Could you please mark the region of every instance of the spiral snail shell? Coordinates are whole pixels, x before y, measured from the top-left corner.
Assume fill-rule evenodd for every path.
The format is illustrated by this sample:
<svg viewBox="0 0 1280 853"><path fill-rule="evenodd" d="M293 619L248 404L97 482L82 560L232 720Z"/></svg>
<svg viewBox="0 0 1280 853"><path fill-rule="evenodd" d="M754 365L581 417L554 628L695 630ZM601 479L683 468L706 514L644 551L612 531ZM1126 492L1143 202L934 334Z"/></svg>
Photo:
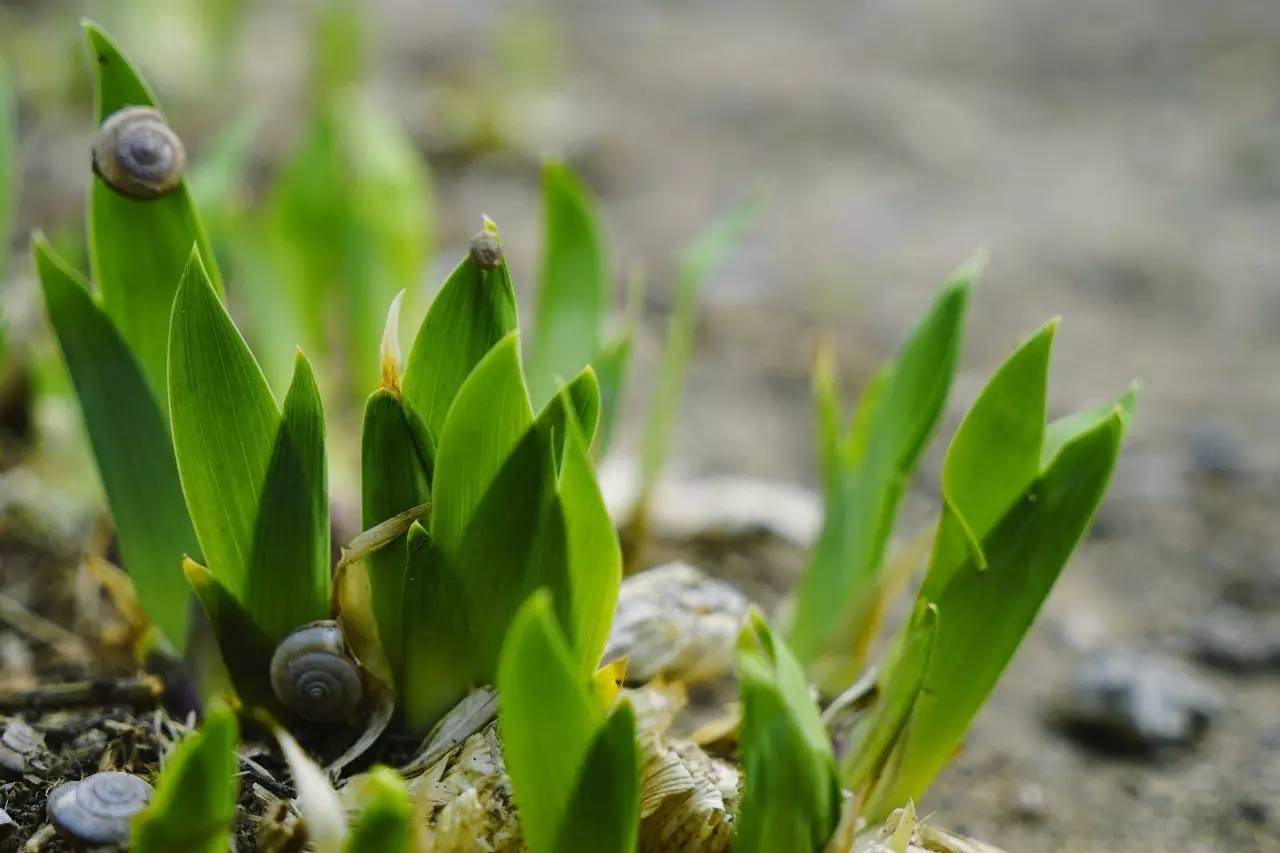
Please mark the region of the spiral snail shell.
<svg viewBox="0 0 1280 853"><path fill-rule="evenodd" d="M310 623L292 632L277 647L270 663L270 676L273 690L280 701L302 719L313 722L331 722L349 716L359 705L363 695L363 677L359 664L348 654L342 631L336 621L322 620Z"/></svg>
<svg viewBox="0 0 1280 853"><path fill-rule="evenodd" d="M108 771L94 774L78 782L69 782L55 787L48 797L46 809L50 821L61 836L74 843L92 847L123 844L129 839L131 818L147 806L153 794L152 786L139 777L121 771Z"/></svg>
<svg viewBox="0 0 1280 853"><path fill-rule="evenodd" d="M20 720L15 719L9 722L0 736L0 768L19 774L29 771L29 761L44 748L43 737L30 726Z"/></svg>
<svg viewBox="0 0 1280 853"><path fill-rule="evenodd" d="M487 270L494 269L500 266L504 258L502 247L497 235L487 228L472 236L469 247L470 258L480 267Z"/></svg>
<svg viewBox="0 0 1280 853"><path fill-rule="evenodd" d="M126 107L112 114L102 123L92 145L92 169L114 192L138 200L151 200L167 194L176 188L182 180L186 159L185 150L180 138L166 123L161 113L150 107Z"/></svg>

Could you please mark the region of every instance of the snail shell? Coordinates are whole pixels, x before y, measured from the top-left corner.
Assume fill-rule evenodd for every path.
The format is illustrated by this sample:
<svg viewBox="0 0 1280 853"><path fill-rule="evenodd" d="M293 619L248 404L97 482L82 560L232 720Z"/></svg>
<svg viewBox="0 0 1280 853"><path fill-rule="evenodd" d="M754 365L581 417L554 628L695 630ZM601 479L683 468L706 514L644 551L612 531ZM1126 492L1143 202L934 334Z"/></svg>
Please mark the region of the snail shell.
<svg viewBox="0 0 1280 853"><path fill-rule="evenodd" d="M270 666L271 683L277 698L298 717L311 722L331 722L348 716L359 706L363 693L363 679L360 667L348 653L341 629L335 620L315 621L294 631L281 642L273 655Z"/></svg>
<svg viewBox="0 0 1280 853"><path fill-rule="evenodd" d="M69 841L88 846L99 846L126 843L129 837L131 818L147 806L153 794L152 786L141 778L125 772L109 771L94 774L81 781L62 784L53 789L49 796L46 808L49 819L60 834Z"/></svg>
<svg viewBox="0 0 1280 853"><path fill-rule="evenodd" d="M110 115L101 125L92 145L92 169L114 192L138 200L151 200L167 194L176 188L182 180L186 157L183 144L158 111L148 107L126 107Z"/></svg>
<svg viewBox="0 0 1280 853"><path fill-rule="evenodd" d="M486 227L471 238L469 249L471 259L482 269L495 269L502 263L504 255L498 236Z"/></svg>
<svg viewBox="0 0 1280 853"><path fill-rule="evenodd" d="M24 773L30 769L28 765L29 760L40 752L43 747L43 737L30 726L20 720L15 719L8 723L0 737L0 767L15 773Z"/></svg>

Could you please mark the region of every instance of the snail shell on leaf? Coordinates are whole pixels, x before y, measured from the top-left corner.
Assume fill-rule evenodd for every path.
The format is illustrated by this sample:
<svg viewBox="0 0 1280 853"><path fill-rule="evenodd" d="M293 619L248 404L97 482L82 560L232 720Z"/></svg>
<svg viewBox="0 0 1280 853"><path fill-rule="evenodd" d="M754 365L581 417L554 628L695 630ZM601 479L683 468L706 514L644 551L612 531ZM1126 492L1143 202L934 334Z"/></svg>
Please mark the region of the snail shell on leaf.
<svg viewBox="0 0 1280 853"><path fill-rule="evenodd" d="M488 270L495 269L501 265L504 256L501 244L497 235L486 227L480 231L471 238L469 249L470 257L480 268Z"/></svg>
<svg viewBox="0 0 1280 853"><path fill-rule="evenodd" d="M126 843L129 837L131 818L147 806L153 794L152 786L139 777L121 771L110 771L93 774L81 781L62 784L53 789L49 796L46 808L49 819L59 834L71 842L91 847Z"/></svg>
<svg viewBox="0 0 1280 853"><path fill-rule="evenodd" d="M112 114L102 123L92 145L92 169L112 190L124 196L139 200L152 200L173 191L182 180L186 158L184 146L177 134L168 126L160 112L150 107L126 107Z"/></svg>
<svg viewBox="0 0 1280 853"><path fill-rule="evenodd" d="M363 677L360 667L347 651L342 632L337 622L330 620L313 622L294 631L277 646L270 663L270 677L274 693L287 708L301 718L311 722L332 722L348 716L360 705L363 694Z"/></svg>

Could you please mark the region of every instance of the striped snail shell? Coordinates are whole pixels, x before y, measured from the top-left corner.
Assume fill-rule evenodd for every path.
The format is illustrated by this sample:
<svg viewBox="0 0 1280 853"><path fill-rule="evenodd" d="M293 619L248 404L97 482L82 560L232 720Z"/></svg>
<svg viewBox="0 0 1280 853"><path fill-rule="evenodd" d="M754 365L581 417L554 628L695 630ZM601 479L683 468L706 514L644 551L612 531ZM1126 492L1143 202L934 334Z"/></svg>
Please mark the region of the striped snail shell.
<svg viewBox="0 0 1280 853"><path fill-rule="evenodd" d="M131 818L147 806L153 794L152 786L140 777L120 771L108 771L94 774L78 782L65 783L54 788L48 798L46 809L49 819L59 834L73 843L93 847L122 844L128 841Z"/></svg>
<svg viewBox="0 0 1280 853"><path fill-rule="evenodd" d="M92 170L116 193L138 200L152 200L173 191L182 180L186 158L184 146L177 134L168 126L162 114L152 107L125 107L106 118L99 129L92 146Z"/></svg>
<svg viewBox="0 0 1280 853"><path fill-rule="evenodd" d="M333 722L349 716L360 704L363 694L363 676L359 665L348 653L340 626L334 620L323 620L310 623L292 632L277 647L270 663L270 677L274 693L285 706L299 717L310 722Z"/></svg>

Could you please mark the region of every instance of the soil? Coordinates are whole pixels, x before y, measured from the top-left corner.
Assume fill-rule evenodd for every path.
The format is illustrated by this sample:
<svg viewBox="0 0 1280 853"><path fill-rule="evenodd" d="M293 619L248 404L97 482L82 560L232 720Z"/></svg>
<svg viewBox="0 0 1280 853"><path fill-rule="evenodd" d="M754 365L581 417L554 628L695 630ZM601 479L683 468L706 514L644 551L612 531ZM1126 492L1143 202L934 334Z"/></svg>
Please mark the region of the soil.
<svg viewBox="0 0 1280 853"><path fill-rule="evenodd" d="M671 293L674 251L714 213L759 186L768 198L751 237L707 287L671 468L686 475L743 474L814 484L808 375L814 340L826 333L836 342L849 398L902 337L947 272L984 244L992 260L971 309L965 356L941 432L948 436L984 379L1016 342L1051 316L1062 314L1050 400L1055 415L1116 393L1137 376L1145 388L1110 498L956 761L920 806L941 824L1017 851L1280 851L1280 673L1224 674L1192 660L1190 630L1195 617L1233 595L1274 610L1280 565L1280 397L1275 378L1280 369L1280 106L1280 5L1262 0L1134 0L1117 6L1012 0L773 4L750 0L614 5L380 1L374 8L378 90L409 125L435 168L444 269L485 212L497 219L527 307L538 245L537 156L565 154L599 192L617 269L643 263L649 274L648 300L618 452L634 450ZM1126 758L1076 744L1046 723L1054 698L1088 650L1137 642L1182 658L1223 695L1226 709L1196 746L1152 759ZM303 93L305 36L292 3L254 10L230 75L213 87L179 30L149 39L127 15L105 20L139 55L181 126L193 126L192 150L233 116L244 92L269 116L262 159L286 146ZM24 192L15 233L80 221L86 108L82 102L51 110L24 102ZM0 532L0 592L91 639L95 618L67 587L33 583L79 550L65 541L34 556L10 526ZM779 597L804 558L773 543L721 548L665 542L650 557L682 554L738 579L757 598ZM12 629L0 631L6 680L66 677L66 662ZM4 44L61 26L75 37L73 3L0 6ZM939 439L908 496L902 528L919 529L936 509ZM30 87L58 87L57 75L31 73Z"/></svg>

